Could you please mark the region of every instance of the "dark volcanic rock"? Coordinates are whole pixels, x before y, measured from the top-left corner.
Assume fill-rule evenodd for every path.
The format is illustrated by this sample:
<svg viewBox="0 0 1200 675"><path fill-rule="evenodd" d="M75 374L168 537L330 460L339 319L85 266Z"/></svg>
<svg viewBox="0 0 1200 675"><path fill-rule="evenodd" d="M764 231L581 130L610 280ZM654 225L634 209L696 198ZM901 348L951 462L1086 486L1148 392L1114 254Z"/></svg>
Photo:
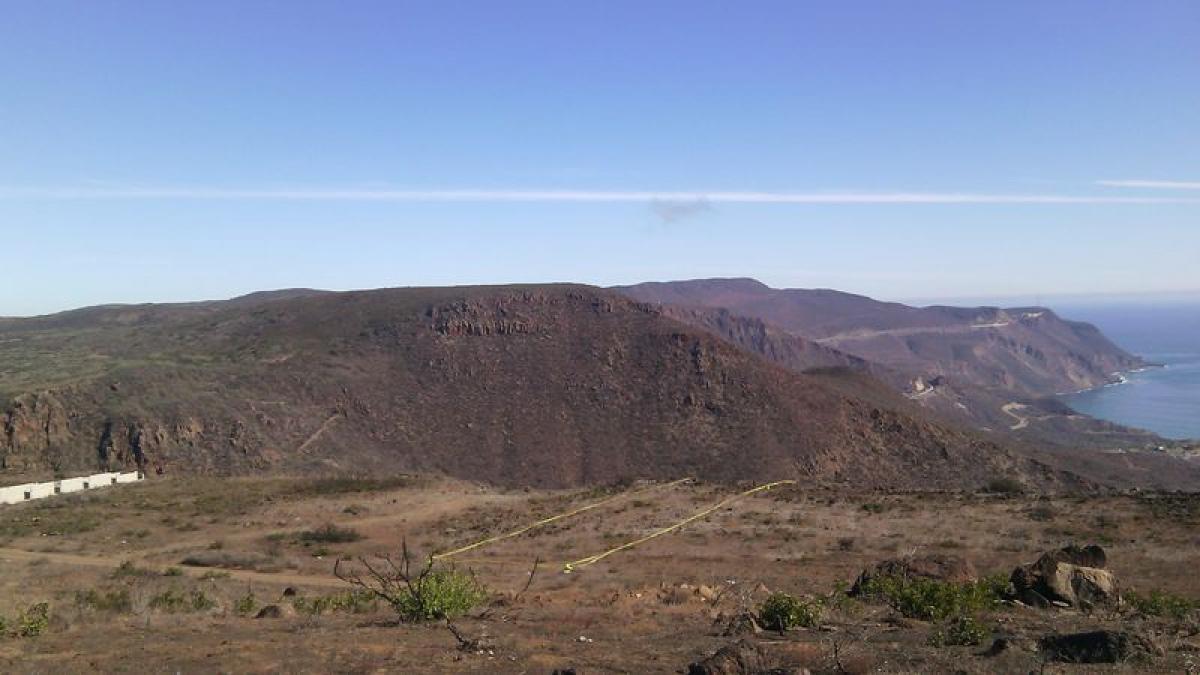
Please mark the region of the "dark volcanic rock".
<svg viewBox="0 0 1200 675"><path fill-rule="evenodd" d="M1160 654L1161 650L1151 641L1145 637L1122 631L1101 630L1089 632L1046 636L1039 641L1039 646L1047 660L1070 663L1114 663L1123 662L1135 654L1154 655Z"/></svg>

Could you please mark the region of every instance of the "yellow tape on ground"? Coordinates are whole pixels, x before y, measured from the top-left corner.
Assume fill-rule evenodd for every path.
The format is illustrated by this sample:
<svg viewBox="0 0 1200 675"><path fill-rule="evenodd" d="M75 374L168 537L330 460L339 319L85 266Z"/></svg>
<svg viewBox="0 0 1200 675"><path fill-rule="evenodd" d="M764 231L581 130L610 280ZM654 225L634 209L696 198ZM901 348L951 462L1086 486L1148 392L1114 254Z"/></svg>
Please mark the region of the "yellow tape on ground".
<svg viewBox="0 0 1200 675"><path fill-rule="evenodd" d="M669 487L693 480L689 477L662 484L657 484L629 492L621 493L604 499L530 524L515 530L481 540L454 550L436 554L432 556L435 560L447 558L497 542L521 535L531 530L605 505L615 500L640 494L653 490Z"/></svg>
<svg viewBox="0 0 1200 675"><path fill-rule="evenodd" d="M759 492L768 490L781 485L796 484L796 480L783 480L761 485L726 499L715 505L705 509L675 524L657 531L638 539L626 543L598 554L563 564L563 573L569 573L576 569L593 564L615 553L629 549L658 537L677 530L718 510L736 501Z"/></svg>

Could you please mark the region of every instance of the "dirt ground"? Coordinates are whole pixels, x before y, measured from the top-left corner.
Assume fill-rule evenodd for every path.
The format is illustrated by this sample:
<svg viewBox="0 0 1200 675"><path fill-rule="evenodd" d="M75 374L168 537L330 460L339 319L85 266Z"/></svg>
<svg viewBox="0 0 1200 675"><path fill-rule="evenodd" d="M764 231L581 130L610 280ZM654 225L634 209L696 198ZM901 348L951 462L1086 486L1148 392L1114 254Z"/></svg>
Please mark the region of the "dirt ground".
<svg viewBox="0 0 1200 675"><path fill-rule="evenodd" d="M459 569L471 569L491 592L491 600L453 623L476 647L465 650L444 623L398 624L386 604L344 600L349 587L332 574L335 559L398 552L403 541L422 554L450 549L643 486L558 492L499 490L457 481L402 477L372 480L170 478L47 499L0 509L0 614L7 622L0 641L0 670L7 672L487 672L513 673L676 672L738 638L721 634L728 618L756 607L772 591L827 598L873 562L915 553L948 553L971 560L982 574L1003 573L1065 543L1102 544L1122 588L1200 598L1200 497L1172 495L1055 496L860 493L822 488L784 487L742 499L675 532L564 574L564 563L604 551L680 520L740 491L727 485L685 484L626 494L599 507L453 558ZM1200 672L1200 639L1195 611L1187 618L1146 617L1130 610L1093 612L1003 606L980 617L989 634L980 647L935 647L929 640L937 625L901 617L887 606L850 600L825 613L819 627L749 635L781 666L831 673L902 672ZM1036 639L1048 633L1120 627L1150 637L1161 653L1117 665L1044 664L1037 650L1011 649L997 656L982 655L996 636ZM326 541L312 533L329 524L355 531L358 541ZM27 630L32 605L48 605L47 622ZM281 618L253 618L268 603L285 608Z"/></svg>

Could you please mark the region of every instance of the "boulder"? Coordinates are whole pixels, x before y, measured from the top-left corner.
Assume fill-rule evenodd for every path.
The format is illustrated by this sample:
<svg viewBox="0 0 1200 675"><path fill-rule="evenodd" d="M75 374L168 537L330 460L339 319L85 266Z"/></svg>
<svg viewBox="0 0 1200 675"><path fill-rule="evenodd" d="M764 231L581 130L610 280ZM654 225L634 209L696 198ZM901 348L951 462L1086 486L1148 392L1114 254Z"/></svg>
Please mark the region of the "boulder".
<svg viewBox="0 0 1200 675"><path fill-rule="evenodd" d="M283 604L271 604L263 607L255 616L256 619L275 619L293 616L297 613L291 605Z"/></svg>
<svg viewBox="0 0 1200 675"><path fill-rule="evenodd" d="M1016 599L1036 607L1045 607L1064 604L1068 606L1088 609L1100 605L1114 605L1120 602L1119 588L1115 576L1104 568L1107 556L1099 546L1071 547L1045 553L1036 562L1016 568L1010 577Z"/></svg>
<svg viewBox="0 0 1200 675"><path fill-rule="evenodd" d="M913 556L884 560L865 570L860 574L850 591L850 595L858 596L863 592L864 586L874 579L892 577L919 578L956 583L972 582L978 580L978 574L973 564L969 561L958 556L939 554L927 554L919 556Z"/></svg>
<svg viewBox="0 0 1200 675"><path fill-rule="evenodd" d="M1101 630L1088 632L1068 634L1054 634L1043 637L1039 642L1039 646L1046 660L1069 663L1117 663L1122 662L1137 654L1148 655L1160 655L1163 651L1147 638L1124 631Z"/></svg>
<svg viewBox="0 0 1200 675"><path fill-rule="evenodd" d="M752 612L740 612L728 617L722 615L714 622L720 629L721 635L728 637L738 637L760 633L762 629L757 617Z"/></svg>

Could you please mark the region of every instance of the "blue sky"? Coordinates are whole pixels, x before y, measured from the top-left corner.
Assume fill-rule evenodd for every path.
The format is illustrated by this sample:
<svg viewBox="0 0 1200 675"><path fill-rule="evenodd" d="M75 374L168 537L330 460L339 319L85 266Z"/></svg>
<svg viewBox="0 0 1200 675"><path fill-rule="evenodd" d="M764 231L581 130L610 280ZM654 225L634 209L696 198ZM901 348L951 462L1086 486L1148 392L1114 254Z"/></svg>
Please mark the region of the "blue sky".
<svg viewBox="0 0 1200 675"><path fill-rule="evenodd" d="M39 313L88 304L225 297L258 289L297 286L333 288L568 280L602 284L707 276L755 276L775 286L834 287L887 298L1020 297L1200 290L1200 2L614 2L8 2L0 31L0 259L10 281L0 296L0 316Z"/></svg>

